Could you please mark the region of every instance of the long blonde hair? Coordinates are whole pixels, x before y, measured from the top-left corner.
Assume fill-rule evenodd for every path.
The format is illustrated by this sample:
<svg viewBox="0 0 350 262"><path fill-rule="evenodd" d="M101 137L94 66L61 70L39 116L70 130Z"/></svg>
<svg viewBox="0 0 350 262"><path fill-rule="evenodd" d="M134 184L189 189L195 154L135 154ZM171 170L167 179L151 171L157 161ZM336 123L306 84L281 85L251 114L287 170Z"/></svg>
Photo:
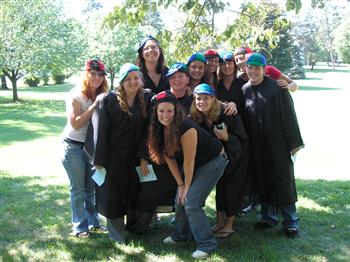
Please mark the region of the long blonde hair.
<svg viewBox="0 0 350 262"><path fill-rule="evenodd" d="M121 84L117 87L117 96L121 110L125 112L130 116L132 116L132 114L129 106L127 100L127 96L123 83L119 83ZM145 102L144 97L143 81L143 77L142 73L138 71L140 78L141 86L137 92L136 96L140 106L142 116L145 118L147 117L147 111Z"/></svg>
<svg viewBox="0 0 350 262"><path fill-rule="evenodd" d="M194 94L194 98L191 105L190 110L190 117L196 122L200 124L204 122L207 118L208 119L213 122L215 122L220 118L221 110L221 105L220 103L215 96L212 96L213 100L212 105L207 115L205 115L200 111L197 109L196 104L196 94Z"/></svg>

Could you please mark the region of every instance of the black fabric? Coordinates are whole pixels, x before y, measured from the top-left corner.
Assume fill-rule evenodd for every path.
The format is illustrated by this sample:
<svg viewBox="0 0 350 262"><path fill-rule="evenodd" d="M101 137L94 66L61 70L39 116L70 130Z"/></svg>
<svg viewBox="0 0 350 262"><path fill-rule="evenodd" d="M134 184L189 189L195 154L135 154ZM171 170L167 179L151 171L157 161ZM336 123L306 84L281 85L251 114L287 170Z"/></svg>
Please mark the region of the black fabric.
<svg viewBox="0 0 350 262"><path fill-rule="evenodd" d="M101 106L98 111L93 113L98 115L98 126L93 130L97 130L94 159L94 164L105 167L107 171L105 182L102 186L96 188L96 203L98 212L108 218L118 218L126 214L127 210L135 206L137 192L138 180L137 174L135 168L140 162L137 153L140 147L144 147L143 142L147 127L147 119L143 118L137 96L132 109L132 117L120 109L118 100L115 93L111 92L102 99ZM144 94L146 105L150 107L150 100L152 93L145 90Z"/></svg>
<svg viewBox="0 0 350 262"><path fill-rule="evenodd" d="M165 77L168 71L168 67L164 67L161 73L161 77L159 81L158 85L156 85L148 74L147 72L141 72L143 73L144 81L144 88L147 88L152 90L152 92L156 94L163 91L171 89L170 88L168 78Z"/></svg>
<svg viewBox="0 0 350 262"><path fill-rule="evenodd" d="M186 115L188 115L190 110L191 105L193 100L193 96L191 95L185 95L184 97L178 98L177 99Z"/></svg>
<svg viewBox="0 0 350 262"><path fill-rule="evenodd" d="M191 128L196 129L197 133L197 143L195 161L195 168L199 167L203 165L212 160L218 156L222 149L222 144L218 139L214 138L206 131L202 128L190 118L186 117L182 124L180 131L180 136L182 136L185 132ZM183 160L183 151L175 153L175 159L179 162L179 166L182 166Z"/></svg>
<svg viewBox="0 0 350 262"><path fill-rule="evenodd" d="M214 125L224 122L227 128L229 136L228 141L222 141L225 151L228 156L229 160L223 175L216 186L216 210L226 212L226 215L230 217L237 214L241 209L244 203L245 196L248 194L251 187L251 177L248 171L249 159L249 144L247 135L240 116L239 115L231 116L225 115L222 110L221 115L217 122L210 126L205 122L199 124L213 136L216 137L214 131Z"/></svg>
<svg viewBox="0 0 350 262"><path fill-rule="evenodd" d="M293 101L288 91L285 89L278 87L277 82L265 77L262 83L257 86L252 86L250 82L244 85L242 88L245 105L243 116L246 128L250 138L252 153L252 164L254 184L261 201L272 204L278 207L284 207L293 204L297 201L297 195L295 183L293 163L290 156L290 151L304 144L301 136L297 119L294 109Z"/></svg>
<svg viewBox="0 0 350 262"><path fill-rule="evenodd" d="M241 110L243 105L243 98L241 89L242 87L246 82L239 78L235 78L231 84L230 88L226 89L222 80L219 81L216 88L216 95L217 99L223 102L232 102L236 103L237 108L239 114Z"/></svg>

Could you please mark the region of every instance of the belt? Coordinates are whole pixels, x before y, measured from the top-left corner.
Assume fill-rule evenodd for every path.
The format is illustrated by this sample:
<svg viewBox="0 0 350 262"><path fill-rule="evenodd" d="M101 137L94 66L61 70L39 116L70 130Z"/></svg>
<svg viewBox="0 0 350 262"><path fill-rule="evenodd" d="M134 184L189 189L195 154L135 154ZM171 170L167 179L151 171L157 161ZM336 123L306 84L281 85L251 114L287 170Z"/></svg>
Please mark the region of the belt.
<svg viewBox="0 0 350 262"><path fill-rule="evenodd" d="M63 140L68 143L71 143L77 145L83 146L84 144L84 142L82 142L74 140L68 138L64 138Z"/></svg>

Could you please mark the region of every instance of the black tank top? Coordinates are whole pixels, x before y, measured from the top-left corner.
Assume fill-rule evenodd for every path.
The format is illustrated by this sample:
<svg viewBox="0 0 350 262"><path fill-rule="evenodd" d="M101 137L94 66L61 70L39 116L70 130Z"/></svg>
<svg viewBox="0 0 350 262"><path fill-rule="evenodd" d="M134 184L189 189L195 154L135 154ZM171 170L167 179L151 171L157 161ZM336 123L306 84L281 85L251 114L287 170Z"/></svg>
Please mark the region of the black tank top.
<svg viewBox="0 0 350 262"><path fill-rule="evenodd" d="M191 128L195 128L197 132L197 143L195 161L195 169L203 165L217 157L221 151L223 146L220 141L212 136L206 131L202 128L196 123L188 117L186 117L182 124L181 129L181 136L188 130ZM175 158L182 167L183 159L183 151L175 153Z"/></svg>

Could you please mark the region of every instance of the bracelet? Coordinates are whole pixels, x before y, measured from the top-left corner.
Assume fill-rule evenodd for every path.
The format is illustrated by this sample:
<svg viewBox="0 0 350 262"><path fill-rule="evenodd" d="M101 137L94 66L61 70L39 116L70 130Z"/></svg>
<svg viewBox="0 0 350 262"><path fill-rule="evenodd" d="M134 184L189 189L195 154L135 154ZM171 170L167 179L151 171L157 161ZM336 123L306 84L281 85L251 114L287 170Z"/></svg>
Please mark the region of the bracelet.
<svg viewBox="0 0 350 262"><path fill-rule="evenodd" d="M183 184L178 185L178 187L183 186L184 186L184 182Z"/></svg>

